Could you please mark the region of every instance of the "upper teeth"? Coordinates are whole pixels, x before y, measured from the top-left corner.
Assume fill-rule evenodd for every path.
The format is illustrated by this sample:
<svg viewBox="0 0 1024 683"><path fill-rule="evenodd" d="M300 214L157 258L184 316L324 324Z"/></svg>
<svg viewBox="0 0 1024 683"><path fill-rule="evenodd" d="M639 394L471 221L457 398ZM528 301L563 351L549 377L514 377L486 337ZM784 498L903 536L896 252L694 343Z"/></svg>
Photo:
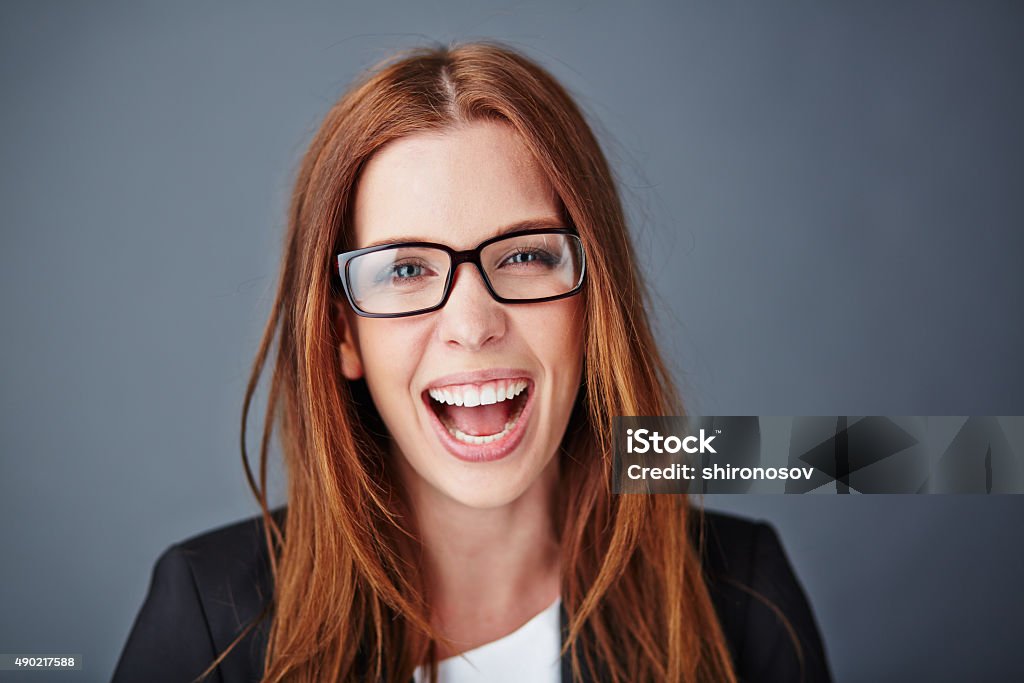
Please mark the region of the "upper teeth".
<svg viewBox="0 0 1024 683"><path fill-rule="evenodd" d="M430 397L438 402L458 406L473 407L481 405L487 405L511 399L521 393L528 385L527 380L498 380L479 384L453 385L429 390Z"/></svg>

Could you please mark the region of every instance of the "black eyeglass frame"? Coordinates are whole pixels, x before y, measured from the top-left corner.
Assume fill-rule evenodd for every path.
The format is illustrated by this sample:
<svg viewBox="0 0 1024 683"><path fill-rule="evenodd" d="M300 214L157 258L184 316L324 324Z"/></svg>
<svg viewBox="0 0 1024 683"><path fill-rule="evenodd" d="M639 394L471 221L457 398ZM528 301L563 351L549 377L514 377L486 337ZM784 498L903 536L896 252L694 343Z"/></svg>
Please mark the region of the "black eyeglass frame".
<svg viewBox="0 0 1024 683"><path fill-rule="evenodd" d="M455 273L458 267L466 262L475 265L489 293L495 301L505 304L524 304L548 302L563 299L577 294L582 290L586 274L586 253L577 230L570 228L535 228L501 234L486 240L473 249L460 251L443 244L428 242L401 242L379 245L341 253L337 255L337 273L346 297L356 314L369 318L398 318L429 313L443 308L450 296ZM435 248L448 253L451 264L444 285L443 295L439 303L433 306L408 312L396 313L370 313L360 308L353 297L349 283L348 271L349 263L356 257L383 250L409 247L416 248ZM482 250L493 243L517 237L536 234L555 234L572 236L577 241L581 257L579 281L573 289L565 293L547 297L524 299L508 299L500 296L495 290L480 259Z"/></svg>

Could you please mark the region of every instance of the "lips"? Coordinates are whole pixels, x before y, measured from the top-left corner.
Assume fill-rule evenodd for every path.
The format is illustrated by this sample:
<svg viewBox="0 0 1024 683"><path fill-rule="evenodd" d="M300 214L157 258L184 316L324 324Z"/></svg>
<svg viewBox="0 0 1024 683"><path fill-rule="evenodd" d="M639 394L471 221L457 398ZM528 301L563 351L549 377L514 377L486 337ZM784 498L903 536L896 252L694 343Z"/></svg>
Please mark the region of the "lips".
<svg viewBox="0 0 1024 683"><path fill-rule="evenodd" d="M449 375L434 382L423 392L423 400L436 435L446 450L459 459L470 462L494 461L508 456L521 442L532 411L534 382L526 372L502 369L494 369Z"/></svg>

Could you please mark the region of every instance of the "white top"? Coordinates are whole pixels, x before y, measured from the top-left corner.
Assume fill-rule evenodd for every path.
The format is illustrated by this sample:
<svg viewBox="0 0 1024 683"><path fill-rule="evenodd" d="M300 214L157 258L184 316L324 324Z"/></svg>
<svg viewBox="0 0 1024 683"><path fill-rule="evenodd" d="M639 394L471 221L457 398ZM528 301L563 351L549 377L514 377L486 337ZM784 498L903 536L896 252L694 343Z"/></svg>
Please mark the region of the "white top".
<svg viewBox="0 0 1024 683"><path fill-rule="evenodd" d="M515 631L499 639L439 662L438 683L519 683L526 681L541 683L560 683L560 652L561 644L560 621L560 597L546 609ZM418 667L414 674L415 683L424 683L428 680L424 667Z"/></svg>

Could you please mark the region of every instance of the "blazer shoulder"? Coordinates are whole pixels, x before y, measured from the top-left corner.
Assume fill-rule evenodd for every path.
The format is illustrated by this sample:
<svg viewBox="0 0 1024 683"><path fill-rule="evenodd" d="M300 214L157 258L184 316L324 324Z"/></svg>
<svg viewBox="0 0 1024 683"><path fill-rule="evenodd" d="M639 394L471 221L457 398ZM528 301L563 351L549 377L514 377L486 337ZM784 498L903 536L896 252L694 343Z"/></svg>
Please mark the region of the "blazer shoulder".
<svg viewBox="0 0 1024 683"><path fill-rule="evenodd" d="M734 659L739 680L756 680L831 681L823 640L806 594L787 556L777 532L771 524L723 513L703 511L703 525L698 519L695 535L710 594Z"/></svg>
<svg viewBox="0 0 1024 683"><path fill-rule="evenodd" d="M253 576L262 576L261 568L269 568L269 557L262 514L225 525L193 536L174 545L188 562L201 586L208 587L218 583L248 583ZM284 519L285 508L279 508L270 512L277 523L281 524Z"/></svg>
<svg viewBox="0 0 1024 683"><path fill-rule="evenodd" d="M155 565L148 593L130 634L115 672L114 680L191 680L203 671L241 634L246 633L209 680L258 681L262 674L262 662L269 622L264 616L272 600L272 581L262 515L207 531L172 545L162 553ZM284 509L272 511L278 523L283 521Z"/></svg>
<svg viewBox="0 0 1024 683"><path fill-rule="evenodd" d="M702 559L708 569L732 574L743 573L749 570L752 549L761 526L769 526L763 522L726 513L703 510L697 510L695 515L697 522L696 537L703 545Z"/></svg>
<svg viewBox="0 0 1024 683"><path fill-rule="evenodd" d="M272 600L273 589L269 555L262 514L199 534L175 545L192 572L210 628L212 638L219 652L225 648L251 623L258 618ZM271 513L279 525L284 521L285 508L278 508Z"/></svg>

